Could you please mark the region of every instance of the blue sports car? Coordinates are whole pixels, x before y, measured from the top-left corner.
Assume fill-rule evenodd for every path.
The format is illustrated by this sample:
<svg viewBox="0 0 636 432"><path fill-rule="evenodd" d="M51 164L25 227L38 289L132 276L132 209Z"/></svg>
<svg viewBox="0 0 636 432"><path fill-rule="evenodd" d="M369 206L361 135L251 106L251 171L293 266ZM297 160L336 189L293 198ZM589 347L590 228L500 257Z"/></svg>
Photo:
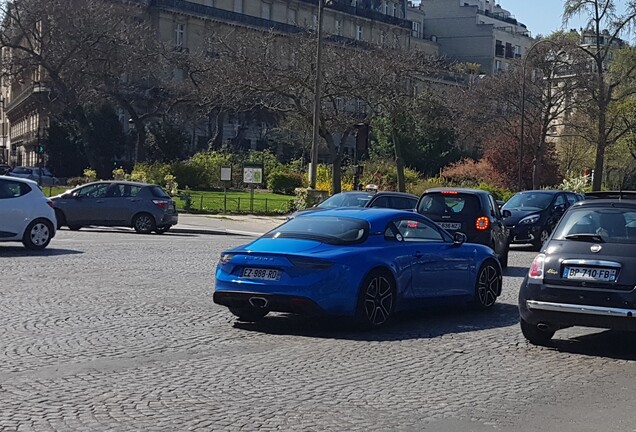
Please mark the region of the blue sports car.
<svg viewBox="0 0 636 432"><path fill-rule="evenodd" d="M396 311L443 302L447 303L472 302L478 307L485 309L492 307L501 292L502 280L501 267L493 251L486 246L464 243L466 236L459 232L453 236L424 216L412 212L389 209L343 208L301 215L285 223L249 244L226 251L221 255L216 272L215 303L225 306L242 321L257 321L271 311L305 314L324 314L353 317L364 327L381 327Z"/></svg>

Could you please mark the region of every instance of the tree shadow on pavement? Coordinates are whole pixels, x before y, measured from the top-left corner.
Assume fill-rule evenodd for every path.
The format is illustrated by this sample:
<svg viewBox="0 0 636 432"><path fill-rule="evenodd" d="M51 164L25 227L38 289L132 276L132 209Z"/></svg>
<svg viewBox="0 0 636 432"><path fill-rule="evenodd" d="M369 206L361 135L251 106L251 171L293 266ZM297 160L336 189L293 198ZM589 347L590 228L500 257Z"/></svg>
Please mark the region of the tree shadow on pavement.
<svg viewBox="0 0 636 432"><path fill-rule="evenodd" d="M497 304L489 311L477 311L462 307L448 307L405 312L395 316L392 322L383 328L372 330L360 330L348 319L328 317L314 317L283 314L271 314L261 321L254 323L236 321L233 327L245 330L270 334L288 335L321 338L369 341L393 341L434 338L449 334L456 334L510 326L519 323L518 307L508 304Z"/></svg>
<svg viewBox="0 0 636 432"><path fill-rule="evenodd" d="M83 254L84 252L70 249L52 248L51 247L41 250L30 250L20 246L0 246L0 258L7 257L30 257L71 255L78 254Z"/></svg>
<svg viewBox="0 0 636 432"><path fill-rule="evenodd" d="M557 351L564 353L607 358L619 360L636 360L636 332L621 331L593 329L589 329L591 333L567 339L558 339L559 332L557 332L549 347Z"/></svg>

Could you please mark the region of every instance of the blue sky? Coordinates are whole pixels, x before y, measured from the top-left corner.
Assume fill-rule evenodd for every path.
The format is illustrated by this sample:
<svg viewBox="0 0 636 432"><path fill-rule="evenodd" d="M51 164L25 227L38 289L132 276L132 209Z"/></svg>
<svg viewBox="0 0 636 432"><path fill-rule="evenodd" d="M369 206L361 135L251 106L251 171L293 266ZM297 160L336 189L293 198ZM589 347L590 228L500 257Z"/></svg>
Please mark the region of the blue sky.
<svg viewBox="0 0 636 432"><path fill-rule="evenodd" d="M562 28L562 24L563 0L498 0L498 3L505 9L511 12L518 20L527 25L533 36L541 35L547 35ZM571 20L567 25L567 29L581 27L585 25L585 19L579 18ZM618 12L621 12L621 7L624 3L624 0L617 0Z"/></svg>

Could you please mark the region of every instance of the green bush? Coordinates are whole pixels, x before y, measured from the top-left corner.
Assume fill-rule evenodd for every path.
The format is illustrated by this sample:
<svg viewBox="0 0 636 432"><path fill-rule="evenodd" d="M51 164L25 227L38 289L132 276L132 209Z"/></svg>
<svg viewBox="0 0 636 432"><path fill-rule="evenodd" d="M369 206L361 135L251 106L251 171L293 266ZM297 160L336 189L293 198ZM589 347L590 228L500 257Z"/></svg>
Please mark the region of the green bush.
<svg viewBox="0 0 636 432"><path fill-rule="evenodd" d="M414 182L407 183L407 192L420 196L428 189L451 186L450 184L440 177L433 177L435 178L422 179L418 179Z"/></svg>
<svg viewBox="0 0 636 432"><path fill-rule="evenodd" d="M477 189L481 189L489 192L493 195L496 200L501 200L506 201L515 194L514 192L504 188L488 183L484 182L480 182L476 187Z"/></svg>
<svg viewBox="0 0 636 432"><path fill-rule="evenodd" d="M81 185L82 185L88 182L88 179L85 177L72 177L67 179L66 184L67 186L74 187Z"/></svg>
<svg viewBox="0 0 636 432"><path fill-rule="evenodd" d="M194 164L189 161L185 162L175 162L172 166L172 171L177 183L182 186L197 190L203 189L207 188L210 183L210 179L206 171L205 167L198 164Z"/></svg>
<svg viewBox="0 0 636 432"><path fill-rule="evenodd" d="M303 186L303 179L302 175L295 173L290 173L278 170L273 172L268 175L268 188L272 190L275 193L279 193L288 195L292 195L295 189Z"/></svg>
<svg viewBox="0 0 636 432"><path fill-rule="evenodd" d="M131 179L135 179L162 186L165 186L165 176L173 174L171 165L162 163L137 163L134 167L131 173Z"/></svg>

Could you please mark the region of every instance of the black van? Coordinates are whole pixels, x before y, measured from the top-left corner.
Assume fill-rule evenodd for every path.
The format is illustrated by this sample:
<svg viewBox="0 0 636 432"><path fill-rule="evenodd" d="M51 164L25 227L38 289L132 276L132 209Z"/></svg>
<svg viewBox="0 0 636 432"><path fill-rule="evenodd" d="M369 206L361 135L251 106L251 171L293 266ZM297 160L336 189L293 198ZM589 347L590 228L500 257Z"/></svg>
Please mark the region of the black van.
<svg viewBox="0 0 636 432"><path fill-rule="evenodd" d="M506 267L508 262L509 246L508 231L504 223L502 215L494 198L489 192L483 190L460 188L437 188L426 190L419 200L416 209L418 213L426 216L451 233L462 232L467 236L467 242L483 244L492 248L499 258L502 268Z"/></svg>

